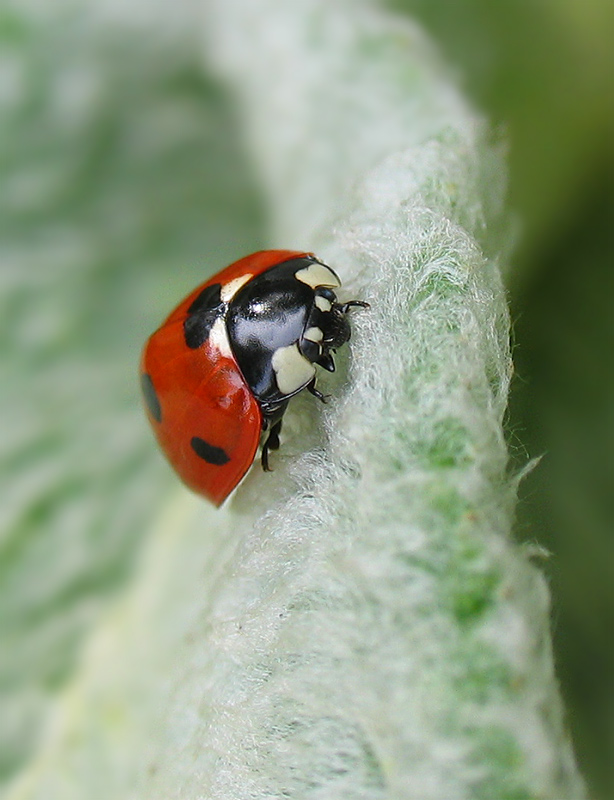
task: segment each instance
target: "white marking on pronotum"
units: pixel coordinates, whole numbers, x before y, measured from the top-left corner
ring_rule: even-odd
[[[233,358],[226,327],[225,321],[222,317],[218,317],[211,328],[208,340],[211,346],[217,348],[222,356]]]
[[[278,348],[272,355],[272,365],[275,372],[278,388],[283,395],[290,395],[296,393],[310,381],[315,376],[315,367],[299,352],[297,343],[289,346]]]
[[[249,273],[244,275],[243,275],[236,278],[223,285],[220,291],[220,296],[223,302],[228,303],[245,283],[253,277],[253,274]]]
[[[315,299],[315,303],[318,309],[323,312],[328,312],[331,310],[332,306],[331,302],[327,299],[323,297],[316,295]]]
[[[295,272],[295,277],[300,281],[315,289],[317,287],[324,287],[335,288],[341,285],[340,281],[336,274],[327,266],[319,263],[313,263],[308,266]]]
[[[303,337],[315,343],[320,343],[323,338],[323,332],[320,328],[316,327],[311,327],[306,330]]]

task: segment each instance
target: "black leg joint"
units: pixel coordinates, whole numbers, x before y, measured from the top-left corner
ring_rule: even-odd
[[[280,445],[280,439],[279,435],[282,427],[282,420],[280,419],[272,425],[267,438],[262,447],[261,462],[263,470],[267,472],[272,471],[271,466],[270,468],[268,455],[271,450],[275,451],[279,449]]]
[[[323,403],[327,403],[328,399],[329,399],[330,395],[325,395],[318,390],[315,385],[315,377],[307,386],[308,391]]]

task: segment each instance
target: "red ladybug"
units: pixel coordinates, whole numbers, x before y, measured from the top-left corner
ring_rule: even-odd
[[[331,372],[336,368],[331,354],[351,337],[347,313],[352,306],[368,307],[362,300],[338,303],[334,290],[341,285],[336,273],[310,253],[281,250],[255,252],[229,266],[187,295],[146,344],[141,362],[141,383],[149,418],[162,450],[185,484],[219,506],[242,479],[254,460],[262,431],[269,432],[262,448],[262,467],[269,471],[268,452],[279,448],[282,419],[290,398],[306,388],[322,401],[324,397],[316,388],[316,364]]]

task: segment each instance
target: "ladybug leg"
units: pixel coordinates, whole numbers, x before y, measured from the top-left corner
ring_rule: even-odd
[[[330,372],[335,372],[335,365],[332,356],[327,353],[322,355],[314,362],[325,369]]]
[[[324,395],[316,388],[315,383],[315,377],[307,386],[308,391],[323,403],[327,403],[328,399],[329,399],[330,395]]]
[[[268,472],[273,471],[269,465],[268,454],[270,450],[278,450],[280,446],[280,440],[279,436],[282,425],[282,420],[280,419],[272,425],[267,438],[262,448],[261,463],[264,471]]]

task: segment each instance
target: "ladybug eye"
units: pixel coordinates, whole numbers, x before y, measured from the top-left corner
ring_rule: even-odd
[[[323,298],[327,300],[332,304],[336,301],[336,296],[333,290],[329,288],[325,287],[318,287],[315,292],[316,296]]]
[[[315,300],[314,298],[315,305],[321,312],[326,313],[330,312],[333,307],[333,305],[336,301],[336,295],[330,288],[324,287],[318,287],[315,291]]]

